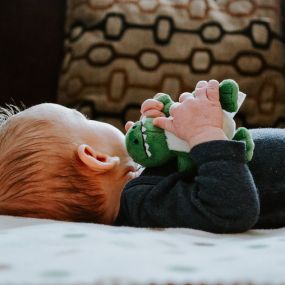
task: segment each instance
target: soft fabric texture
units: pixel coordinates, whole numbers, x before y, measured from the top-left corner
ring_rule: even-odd
[[[68,6],[66,26],[65,55],[59,88],[59,103],[78,108],[92,118],[104,120],[122,128],[127,119],[135,121],[139,118],[140,105],[145,99],[153,97],[158,91],[170,94],[175,102],[180,93],[193,90],[196,83],[201,80],[232,78],[238,82],[242,91],[249,95],[238,116],[238,124],[249,127],[256,126],[280,126],[284,120],[285,105],[284,101],[285,79],[284,70],[285,62],[284,39],[282,32],[281,0],[232,0],[128,0],[124,1],[104,0],[97,1],[89,0],[68,0]]]
[[[283,285],[285,280],[284,263],[285,239],[285,228],[276,230],[252,230],[243,234],[229,235],[210,234],[205,232],[187,229],[167,229],[163,230],[149,229],[140,229],[125,227],[116,227],[93,224],[58,222],[43,220],[0,216],[0,284],[19,284],[72,285],[76,284],[93,285],[108,285],[112,284],[123,285],[131,284],[146,285],[154,284],[161,285],[171,284],[180,285],[186,284],[225,285],[243,284],[262,285]]]
[[[190,152],[189,156],[197,167],[197,173],[185,172],[179,173],[176,168],[176,163],[171,161],[166,165],[155,168],[147,168],[139,177],[132,180],[128,183],[122,193],[120,213],[117,224],[141,227],[186,227],[213,232],[223,233],[244,231],[251,228],[273,228],[285,226],[285,133],[285,129],[250,129],[255,146],[255,151],[252,159],[247,165],[245,155],[245,146],[243,142],[221,140],[202,143],[194,147]]]
[[[167,165],[153,169],[149,168],[144,171],[141,176],[130,181],[123,190],[118,224],[139,227],[185,227],[217,233],[235,233],[245,231],[254,227],[259,217],[260,208],[257,190],[251,174],[246,164],[245,155],[245,146],[243,142],[229,141],[213,141],[194,146],[189,155],[197,168],[197,173],[175,171],[175,163],[171,162]]]

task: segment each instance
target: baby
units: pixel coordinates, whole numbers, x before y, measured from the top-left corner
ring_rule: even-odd
[[[190,93],[183,93],[170,110],[171,118],[165,118],[162,112],[163,104],[153,99],[146,100],[142,105],[141,111],[142,115],[155,118],[154,124],[171,132],[188,142],[191,148],[189,155],[197,167],[197,173],[178,172],[175,168],[175,163],[171,162],[161,167],[142,170],[129,156],[126,150],[123,134],[113,126],[101,122],[89,120],[77,111],[54,104],[41,104],[16,113],[11,110],[2,110],[0,134],[0,214],[74,221],[143,227],[186,227],[213,232],[228,233],[245,231],[252,228],[269,228],[285,226],[285,181],[284,177],[285,131],[280,129],[262,129],[250,130],[256,145],[252,161],[247,165],[245,155],[245,146],[243,142],[229,141],[222,130],[223,120],[222,111],[219,101],[219,83],[215,80],[197,82],[194,99]],[[126,125],[126,131],[134,124],[129,121]]]

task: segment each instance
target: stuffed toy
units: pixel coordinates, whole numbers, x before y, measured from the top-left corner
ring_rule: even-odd
[[[140,121],[135,122],[133,126],[128,131],[126,135],[126,146],[129,154],[135,162],[145,167],[156,167],[164,164],[176,157],[177,159],[177,167],[178,171],[190,171],[196,168],[189,155],[190,149],[189,144],[185,141],[175,136],[174,134],[153,125],[153,118],[142,117]],[[247,161],[250,161],[253,155],[254,143],[248,130],[243,127],[236,129],[236,125],[233,119],[234,116],[240,107],[246,96],[244,93],[240,92],[237,84],[234,80],[228,79],[220,83],[219,88],[219,93],[220,101],[223,111],[223,129],[227,137],[232,140],[243,141],[246,146],[246,157]],[[169,118],[169,110],[172,104],[174,103],[169,95],[161,93],[156,99],[164,104],[163,113]],[[194,97],[196,95],[192,93]]]

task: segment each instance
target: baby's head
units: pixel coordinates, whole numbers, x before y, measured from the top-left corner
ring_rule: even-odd
[[[105,123],[88,120],[80,113],[73,109],[69,109],[59,105],[46,103],[35,106],[20,112],[14,112],[13,108],[3,109],[0,116],[0,214],[74,221],[93,222],[112,224],[118,214],[122,189],[128,181],[136,176],[136,166],[127,153],[124,142],[124,136],[117,128]]]

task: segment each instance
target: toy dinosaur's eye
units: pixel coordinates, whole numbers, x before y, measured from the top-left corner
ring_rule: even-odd
[[[135,139],[134,142],[134,144],[138,144],[139,143],[138,139]]]
[[[136,125],[135,125],[131,128],[134,129],[138,126]]]

